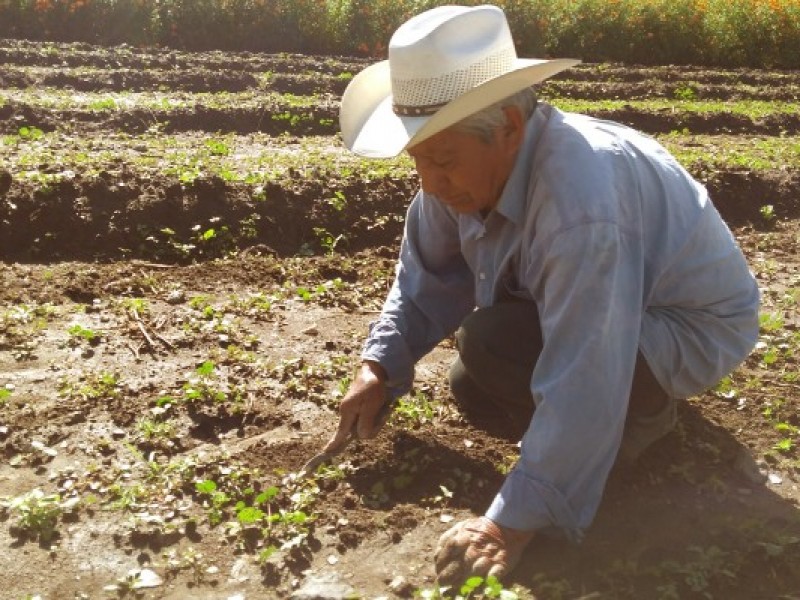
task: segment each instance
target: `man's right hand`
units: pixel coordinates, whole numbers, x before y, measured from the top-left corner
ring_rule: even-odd
[[[361,439],[367,439],[375,437],[382,427],[384,419],[379,418],[382,409],[387,401],[386,373],[378,363],[364,360],[340,405],[340,418],[337,432],[323,450],[328,451],[335,450],[345,443],[351,431],[355,429],[356,436]]]

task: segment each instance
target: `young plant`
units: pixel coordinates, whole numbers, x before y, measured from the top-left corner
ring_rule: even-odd
[[[26,494],[0,501],[0,508],[16,516],[17,520],[16,526],[21,530],[45,543],[49,542],[55,536],[57,521],[62,514],[71,510],[78,502],[77,497],[63,500],[59,494],[46,494],[38,488]]]
[[[337,245],[346,237],[342,234],[335,236],[326,229],[324,228],[314,227],[313,230],[318,239],[320,246],[325,250],[327,254],[333,254],[336,250]]]
[[[18,129],[18,135],[21,140],[28,141],[35,141],[40,139],[44,136],[44,132],[40,129],[34,126],[24,126]]]
[[[217,525],[223,520],[224,514],[224,507],[230,502],[230,497],[223,491],[219,490],[216,482],[209,479],[196,482],[195,487],[196,491],[206,500],[208,511],[208,520],[211,525]]]
[[[150,418],[143,418],[137,423],[137,427],[145,440],[164,439],[171,439],[175,434],[175,428],[171,423]]]
[[[97,373],[92,373],[84,377],[82,383],[63,380],[60,385],[60,394],[65,397],[72,398],[81,398],[85,400],[112,400],[117,398],[120,393],[118,375],[109,372],[104,371]]]
[[[494,576],[490,575],[485,578],[480,576],[474,576],[467,579],[455,592],[448,586],[444,586],[417,590],[413,597],[425,600],[482,600],[487,599],[510,600],[519,600],[518,594],[510,589],[506,589],[500,581]]]
[[[340,212],[347,206],[347,199],[345,195],[342,191],[338,190],[334,194],[334,196],[327,199],[326,203],[330,205],[335,211]]]
[[[392,420],[396,423],[405,425],[418,426],[430,422],[433,418],[435,413],[436,405],[432,398],[423,391],[416,391],[413,396],[403,397],[398,401],[393,413]]]
[[[205,402],[220,403],[230,400],[237,401],[241,401],[241,392],[238,388],[228,389],[228,386],[218,381],[216,366],[213,361],[206,361],[196,368],[194,373],[187,382],[183,386],[185,400],[191,403]]]
[[[82,340],[92,345],[97,344],[100,340],[99,334],[92,329],[84,327],[78,323],[68,328],[67,332],[70,336],[70,346],[78,346]]]

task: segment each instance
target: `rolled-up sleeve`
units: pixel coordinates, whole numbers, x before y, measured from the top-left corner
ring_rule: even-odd
[[[457,217],[439,202],[420,191],[412,202],[407,213],[405,229],[395,278],[379,318],[371,324],[369,334],[362,353],[362,359],[378,361],[387,373],[390,392],[394,398],[410,390],[413,380],[415,363],[455,329],[474,306],[474,286],[472,274],[461,252]]]
[[[508,476],[486,515],[505,527],[527,530],[559,528],[576,540],[593,519],[601,500],[606,480],[619,448],[625,421],[642,319],[643,255],[641,241],[636,234],[623,232],[615,223],[596,222],[570,228],[555,235],[543,259],[542,276],[530,291],[539,308],[544,345],[532,375],[531,388],[536,407],[531,423],[522,440],[520,460]]]

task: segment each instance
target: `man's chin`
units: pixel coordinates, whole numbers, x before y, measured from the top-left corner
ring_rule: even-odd
[[[462,202],[446,203],[448,207],[457,212],[461,214],[471,214],[477,212],[474,204],[468,201],[464,201]]]

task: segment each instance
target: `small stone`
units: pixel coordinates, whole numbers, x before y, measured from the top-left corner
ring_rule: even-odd
[[[313,325],[308,327],[302,331],[303,334],[311,336],[315,336],[319,335],[319,330],[317,326]]]
[[[782,484],[783,480],[783,478],[779,475],[775,473],[770,473],[768,476],[769,483],[774,485],[778,485]]]
[[[38,451],[39,451],[48,456],[53,457],[57,456],[57,451],[51,448],[46,446],[43,442],[39,441],[31,441],[31,446]]]
[[[132,587],[135,589],[142,589],[158,587],[163,584],[163,579],[155,572],[149,569],[135,569],[129,573],[129,575],[135,577],[135,582]]]
[[[397,595],[404,596],[409,592],[413,592],[413,588],[404,576],[398,575],[389,583],[388,588],[390,591]]]
[[[123,429],[117,428],[112,431],[112,437],[115,439],[121,439],[125,437],[127,432]]]
[[[249,579],[249,576],[246,572],[248,565],[247,561],[243,558],[239,558],[232,566],[230,575],[229,580],[239,583],[243,583]]]
[[[352,598],[355,594],[355,589],[344,583],[334,574],[326,574],[315,577],[313,576],[307,578],[303,585],[290,596],[292,600],[344,600],[348,598]]]
[[[182,290],[172,290],[168,295],[166,299],[167,303],[172,304],[182,304],[185,300],[185,292]]]

